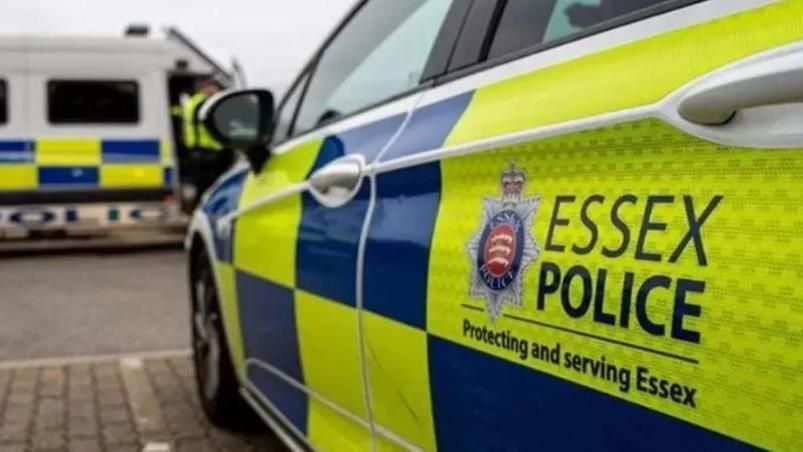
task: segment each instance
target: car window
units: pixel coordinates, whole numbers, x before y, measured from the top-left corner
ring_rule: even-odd
[[[118,124],[135,123],[139,121],[139,91],[138,84],[133,81],[95,81],[53,80],[48,82],[48,121],[53,124],[94,124],[109,123]]]
[[[304,132],[334,119],[403,93],[418,85],[436,39],[453,0],[373,0],[364,5],[349,22],[334,38],[321,54],[297,118],[294,132]]]
[[[300,100],[308,79],[308,74],[304,74],[285,96],[283,103],[280,106],[276,117],[272,139],[273,143],[279,143],[292,135],[292,130],[293,120]]]
[[[540,44],[548,43],[582,31],[588,28],[646,8],[671,2],[673,0],[550,0],[544,1],[522,0],[508,0],[501,16],[488,56],[493,58]]]
[[[8,122],[8,105],[7,84],[5,80],[0,79],[0,124],[4,124]]]

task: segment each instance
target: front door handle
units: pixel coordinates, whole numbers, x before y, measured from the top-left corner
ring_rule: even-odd
[[[322,204],[327,207],[338,207],[344,205],[354,197],[359,189],[364,175],[365,161],[363,155],[352,155],[333,161],[311,175],[308,181],[311,194]]]
[[[749,108],[803,102],[803,61],[799,52],[791,52],[732,68],[703,81],[685,94],[678,104],[678,114],[686,120],[695,124],[708,126],[725,124],[733,118],[737,111]]]

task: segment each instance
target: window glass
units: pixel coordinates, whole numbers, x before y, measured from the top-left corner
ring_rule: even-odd
[[[285,95],[285,99],[283,103],[280,107],[276,117],[272,139],[273,143],[279,143],[292,135],[292,130],[293,120],[299,102],[308,79],[308,74],[304,74],[297,84],[291,88],[292,91]]]
[[[133,81],[73,81],[55,80],[48,83],[48,119],[52,124],[105,123],[115,123],[120,124],[139,122],[139,99],[138,84]]]
[[[647,8],[672,1],[673,0],[548,0],[544,1],[524,0],[508,0],[500,20],[489,54],[489,59],[536,45],[550,42],[573,34],[598,24]]]
[[[331,42],[320,57],[295,125],[295,132],[304,132],[343,115],[351,113],[409,90],[418,85],[436,39],[453,0],[371,0],[361,9]]]
[[[7,84],[5,80],[0,80],[0,124],[4,124],[8,122],[8,105]]]

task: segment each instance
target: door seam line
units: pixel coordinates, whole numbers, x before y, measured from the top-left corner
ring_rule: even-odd
[[[424,96],[424,91],[412,102],[402,123],[391,138],[380,151],[372,162],[366,166],[366,173],[364,177],[370,185],[370,196],[368,205],[361,230],[357,253],[356,296],[358,345],[364,396],[371,437],[371,448],[372,452],[376,451],[377,426],[373,416],[372,400],[370,394],[371,390],[368,367],[366,359],[366,345],[363,316],[364,310],[364,295],[363,291],[364,279],[365,255],[368,236],[376,203],[377,192],[376,173],[373,165],[381,161],[381,157],[391,148],[406,129],[414,113]]]

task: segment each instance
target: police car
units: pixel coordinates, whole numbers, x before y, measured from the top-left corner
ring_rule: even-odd
[[[222,177],[196,213],[188,239],[192,292],[194,353],[200,394],[206,414],[218,425],[238,426],[252,407],[293,449],[348,450],[800,450],[803,446],[803,267],[801,263],[803,186],[803,2],[751,0],[632,0],[546,1],[370,0],[360,2],[317,52],[275,110],[270,92],[255,90],[221,93],[201,113],[212,133],[248,156],[248,162]]]

